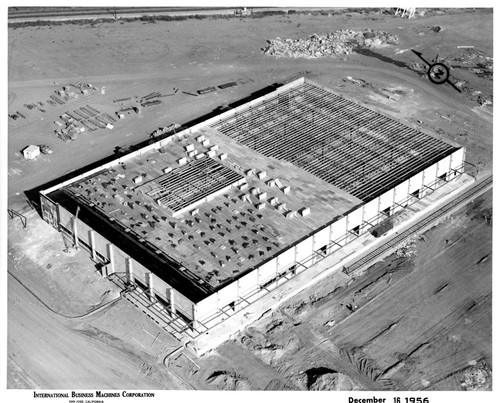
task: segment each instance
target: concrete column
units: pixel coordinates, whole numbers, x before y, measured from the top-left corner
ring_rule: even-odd
[[[94,260],[96,260],[95,243],[95,235],[93,230],[89,230],[89,241],[91,252],[91,258]]]
[[[126,260],[126,265],[127,281],[129,285],[133,284],[134,282],[133,266],[132,259],[129,257],[127,257]]]
[[[108,265],[103,264],[101,270],[101,274],[103,278],[106,278],[108,275]]]
[[[109,270],[108,275],[111,274],[115,273],[114,258],[113,248],[113,244],[109,243],[108,245],[107,243],[107,250],[108,254],[109,266],[108,264]]]
[[[169,292],[170,308],[171,312],[174,314],[176,313],[175,296],[175,290],[172,288],[168,288]]]
[[[77,230],[77,219],[76,215],[75,215],[72,220],[72,224],[74,245],[75,249],[79,250],[78,228]]]
[[[150,272],[146,274],[147,278],[148,285],[149,291],[149,297],[151,302],[155,302],[154,292],[153,275],[154,277],[153,273]]]
[[[193,330],[198,330],[199,326],[198,325],[197,317],[196,306],[194,303],[192,306],[192,318],[193,316],[192,322],[192,326],[191,326]]]

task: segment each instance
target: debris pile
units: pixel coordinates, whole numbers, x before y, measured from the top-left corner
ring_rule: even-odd
[[[355,48],[370,48],[384,45],[397,43],[398,37],[383,31],[367,30],[363,31],[343,30],[339,30],[334,32],[323,35],[314,34],[306,39],[283,39],[279,38],[268,40],[268,46],[263,51],[265,54],[278,57],[305,58],[312,58],[333,57],[337,55],[350,54]]]
[[[181,125],[177,123],[174,123],[166,127],[160,127],[150,134],[151,139],[152,138],[160,136],[164,134],[171,133],[175,133],[177,129],[178,129],[182,126]]]
[[[37,146],[39,147],[41,153],[44,154],[52,154],[53,152],[53,151],[48,145],[42,144]]]
[[[447,60],[454,62],[455,64],[451,65],[451,69],[467,69],[473,73],[478,76],[489,80],[493,80],[493,57],[485,56],[479,51],[475,49],[469,49],[465,52],[461,52],[463,53],[459,56],[455,57],[451,57]]]
[[[416,255],[416,249],[417,251],[416,245],[418,238],[418,236],[412,236],[406,240],[401,243],[396,251],[396,255],[399,257],[408,257],[406,258],[412,257]]]
[[[461,378],[461,386],[466,390],[472,391],[491,390],[491,372],[488,367],[484,362],[481,362],[468,368],[458,377]]]

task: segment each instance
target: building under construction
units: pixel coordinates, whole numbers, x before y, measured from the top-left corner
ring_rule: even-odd
[[[251,304],[262,296],[372,229],[387,218],[463,173],[465,150],[459,146],[431,134],[424,133],[349,100],[314,82],[301,78],[285,85],[270,93],[41,192],[42,217],[76,244],[88,250],[93,259],[102,263],[104,274],[125,273],[127,280],[149,290],[151,297],[163,303],[170,315],[186,323],[193,332],[203,333],[231,314]]]

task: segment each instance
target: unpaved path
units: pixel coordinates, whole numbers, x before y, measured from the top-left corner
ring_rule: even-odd
[[[88,327],[64,320],[49,311],[17,281],[9,276],[8,283],[8,358],[9,368],[7,386],[11,388],[90,389],[181,389],[180,385],[168,376],[165,371],[155,374],[155,367],[146,361],[149,357],[109,338],[103,337],[94,337]]]

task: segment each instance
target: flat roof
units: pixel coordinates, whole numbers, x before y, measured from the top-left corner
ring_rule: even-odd
[[[168,256],[173,269],[186,268],[182,274],[189,283],[201,285],[201,295],[208,295],[234,278],[254,268],[271,256],[284,249],[334,218],[361,203],[359,199],[285,161],[268,158],[210,128],[205,128],[191,135],[176,139],[158,150],[154,149],[110,169],[104,169],[93,175],[72,183],[47,195],[71,212],[76,212],[76,205],[85,206],[78,215],[82,221],[90,220],[97,231],[105,229],[99,221],[107,221],[110,226],[128,230],[126,234],[127,242],[138,243],[149,248],[158,257],[157,250]],[[243,184],[233,186],[211,200],[205,201],[175,218],[170,205],[159,206],[154,191],[158,183],[196,166],[203,166],[200,161],[212,161],[211,166],[223,166],[226,173],[232,172],[235,178],[247,178]],[[160,266],[153,272],[171,284],[172,270]],[[197,155],[204,154],[203,158],[189,157],[186,149],[193,147]],[[309,208],[310,214],[303,216],[296,212]],[[216,149],[213,158],[207,155],[215,145]],[[110,241],[115,242],[117,232],[113,231]],[[183,157],[188,161],[184,166],[178,163]],[[286,218],[290,211],[296,214],[294,218]],[[138,183],[133,183],[136,177],[144,178]],[[132,248],[124,246],[123,251],[129,252]],[[204,135],[203,143],[195,139]],[[142,256],[148,262],[154,257]],[[221,155],[227,155],[226,159],[221,160]],[[180,287],[180,292],[189,287]]]
[[[48,196],[72,213],[81,206],[79,218],[175,288],[196,303],[346,213],[426,167],[456,149],[454,145],[417,131],[347,100],[312,82],[302,79],[285,88],[238,108],[236,113],[228,113],[161,141],[161,147],[140,150],[124,162],[113,164],[49,192]]]
[[[453,143],[419,131],[372,110],[348,100],[326,88],[309,80],[304,80],[303,84],[289,88],[270,99],[242,110],[215,123],[211,127],[266,156],[287,161],[317,176],[366,202],[370,201],[398,184],[460,148]]]

